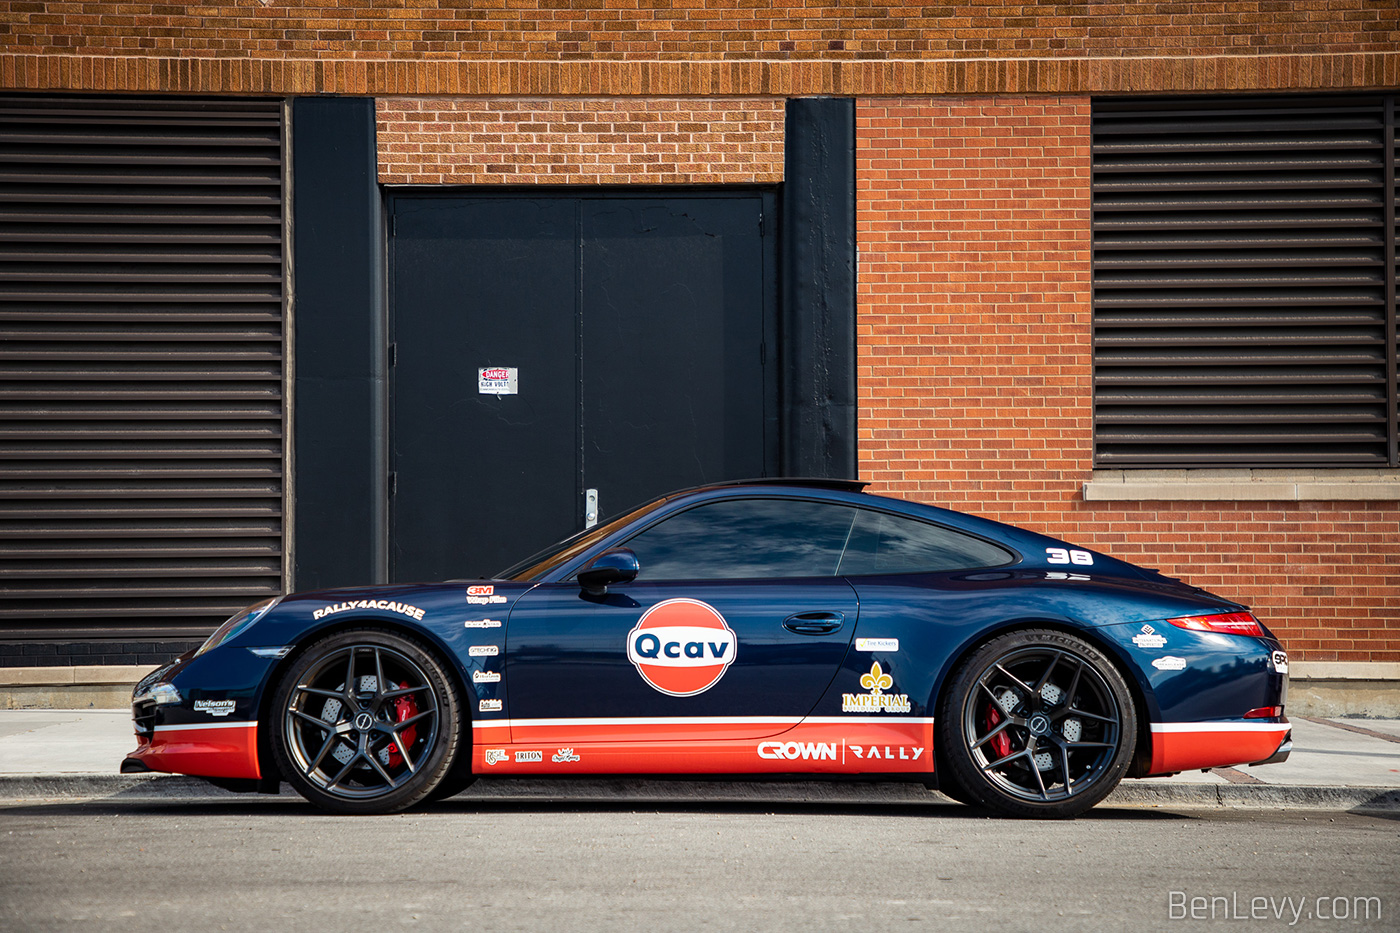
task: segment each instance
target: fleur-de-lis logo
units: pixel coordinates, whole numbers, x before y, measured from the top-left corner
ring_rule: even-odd
[[[863,688],[871,691],[872,695],[880,695],[883,690],[891,688],[893,683],[891,675],[883,672],[879,661],[873,663],[870,672],[861,676],[860,683]]]

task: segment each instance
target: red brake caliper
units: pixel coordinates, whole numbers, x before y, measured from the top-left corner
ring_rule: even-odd
[[[411,694],[396,698],[393,702],[395,714],[397,722],[401,723],[418,714],[418,707]],[[389,764],[392,768],[402,763],[403,757],[396,743],[391,742],[386,748],[389,759]],[[402,738],[410,747],[416,739],[416,727],[410,726],[401,733]],[[398,689],[407,689],[407,681],[398,685]]]
[[[1004,731],[991,738],[990,743],[995,753],[995,758],[1002,758],[1009,754],[1011,747],[1010,739],[1007,733]],[[1001,721],[1001,716],[996,706],[989,703],[987,707],[986,720],[986,727],[989,732]]]

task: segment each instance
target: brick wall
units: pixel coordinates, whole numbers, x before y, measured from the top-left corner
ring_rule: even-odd
[[[857,205],[859,250],[858,345],[860,473],[873,490],[948,506],[1047,532],[1150,567],[1251,604],[1300,660],[1400,661],[1400,509],[1393,503],[1087,503],[1080,489],[1092,472],[1089,115],[1087,98],[987,97],[939,100],[873,99],[857,103]]]
[[[1135,3],[1002,0],[938,5],[791,4],[774,0],[706,0],[702,2],[580,3],[575,0],[538,0],[533,4],[445,4],[438,0],[312,4],[282,0],[228,0],[195,6],[154,2],[12,0],[0,6],[0,88],[286,94],[291,93],[533,95],[730,95],[1166,92],[1400,87],[1400,6],[1393,0],[1233,0],[1144,0]]]
[[[380,98],[377,107],[380,182],[394,184],[634,184],[777,183],[783,178],[784,101],[769,99],[672,99],[600,98],[498,99]]]

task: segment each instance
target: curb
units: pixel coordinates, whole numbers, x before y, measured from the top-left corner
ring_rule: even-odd
[[[916,784],[851,784],[834,782],[754,783],[580,779],[555,780],[491,779],[480,780],[456,799],[513,800],[679,800],[862,803],[880,804],[941,803],[947,799]],[[1124,782],[1103,802],[1104,806],[1172,806],[1192,808],[1362,810],[1400,811],[1400,788],[1214,784],[1140,784]],[[0,801],[107,798],[132,799],[191,799],[261,797],[224,791],[199,778],[181,775],[63,774],[0,775]],[[284,784],[279,796],[299,798]]]

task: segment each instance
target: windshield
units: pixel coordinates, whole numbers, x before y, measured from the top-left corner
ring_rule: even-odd
[[[540,579],[558,566],[569,561],[612,532],[655,509],[667,501],[667,497],[661,497],[605,522],[558,542],[499,573],[495,578],[525,582]]]

